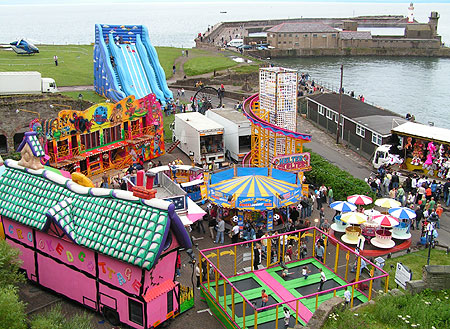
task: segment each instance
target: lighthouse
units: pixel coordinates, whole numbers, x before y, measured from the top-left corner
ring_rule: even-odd
[[[409,7],[408,10],[408,23],[414,23],[414,7],[412,2],[411,2]]]

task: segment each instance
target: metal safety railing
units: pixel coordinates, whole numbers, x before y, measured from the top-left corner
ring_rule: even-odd
[[[386,293],[388,290],[389,274],[336,239],[316,227],[311,227],[295,231],[264,237],[255,240],[201,250],[199,254],[200,279],[202,289],[208,302],[237,328],[244,328],[248,326],[258,327],[258,313],[275,310],[276,329],[280,318],[280,307],[287,306],[294,311],[295,323],[303,321],[301,311],[306,309],[301,302],[311,298],[315,299],[314,311],[319,307],[319,297],[331,293],[336,296],[338,290],[351,288],[351,299],[350,304],[352,308],[357,291],[371,301],[374,281],[384,279]],[[266,270],[284,263],[284,256],[290,240],[297,241],[297,248],[288,264],[305,259],[315,259],[315,248],[312,248],[312,257],[304,258],[302,254],[302,243],[310,237],[314,245],[319,236],[324,238],[324,252],[323,267],[334,273],[338,278],[346,283],[333,288],[304,295],[304,296],[292,298],[266,306],[258,307],[245,297],[245,292],[239,291],[230,279],[241,275],[239,266],[246,262],[250,261],[250,269],[246,269],[246,273],[254,273],[254,254],[253,250],[256,244],[262,243],[266,239],[266,258],[265,262]],[[347,283],[350,255],[354,255],[356,259],[355,278],[353,282]],[[344,278],[338,274],[339,255],[344,252],[346,257]],[[330,246],[335,246],[335,257],[332,268],[325,266]],[[362,259],[371,267],[368,278],[364,279],[360,278]],[[237,260],[241,258],[238,252],[244,244],[250,245],[250,260],[242,256],[242,261]],[[242,316],[236,317],[236,302],[242,302]],[[359,287],[369,282],[368,296]],[[233,264],[231,271],[220,266],[223,261],[226,265]],[[276,257],[272,257],[272,248],[276,248]],[[233,262],[228,258],[221,260],[225,256],[233,256]],[[249,323],[249,312],[254,314],[252,319]],[[376,269],[381,274],[377,276],[374,275]],[[201,264],[206,261],[206,268]]]

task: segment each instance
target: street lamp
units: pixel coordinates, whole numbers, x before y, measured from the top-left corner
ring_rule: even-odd
[[[36,111],[29,110],[18,108],[20,109],[16,109],[16,113],[23,112],[25,112],[37,114],[39,120],[40,122],[40,113]]]

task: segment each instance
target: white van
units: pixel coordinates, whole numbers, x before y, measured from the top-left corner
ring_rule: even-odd
[[[238,47],[243,45],[244,44],[243,39],[233,39],[229,42],[228,42],[227,46],[230,47]]]

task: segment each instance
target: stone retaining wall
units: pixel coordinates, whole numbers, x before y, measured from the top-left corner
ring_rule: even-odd
[[[406,283],[406,289],[414,293],[419,293],[425,289],[438,290],[450,289],[450,266],[438,265],[430,265],[423,268],[422,280],[416,280],[410,281]]]

